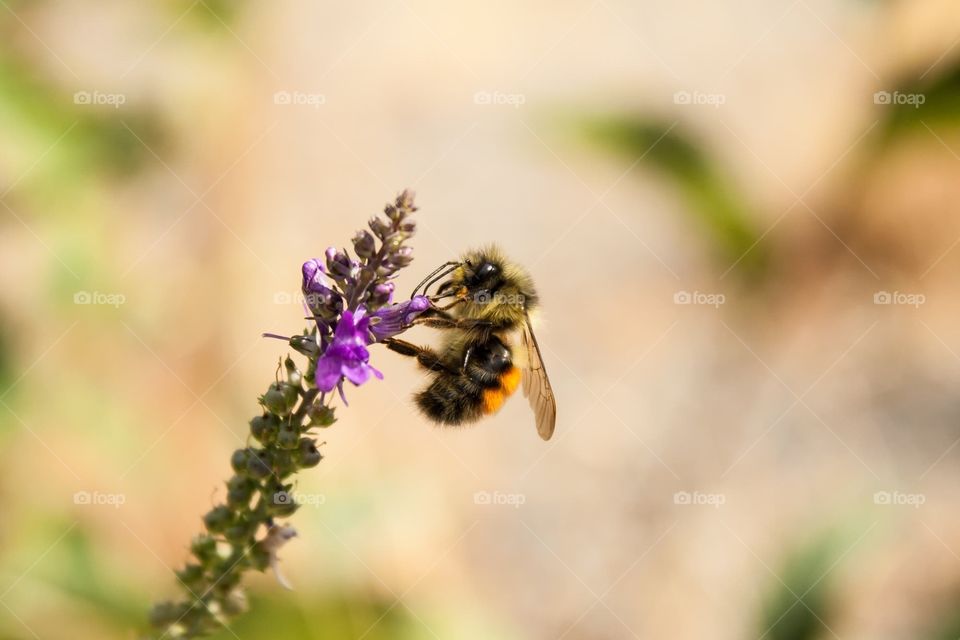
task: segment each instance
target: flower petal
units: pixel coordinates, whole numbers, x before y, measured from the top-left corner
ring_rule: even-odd
[[[329,392],[336,386],[341,379],[342,360],[335,356],[325,354],[317,361],[315,381],[317,388],[324,392]]]
[[[346,361],[341,364],[341,370],[345,378],[357,386],[361,385],[369,379],[371,367],[360,361],[346,362]]]

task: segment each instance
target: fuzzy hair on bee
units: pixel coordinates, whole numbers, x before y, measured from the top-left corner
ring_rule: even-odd
[[[466,253],[451,274],[449,280],[440,286],[437,293],[442,296],[451,293],[460,301],[454,313],[459,317],[489,322],[493,329],[502,331],[514,329],[526,320],[527,315],[539,307],[539,300],[533,280],[524,268],[507,260],[498,247],[491,245],[486,247]]]
[[[425,280],[424,295],[441,278],[448,278],[439,284],[434,295],[429,296],[433,306],[418,319],[421,324],[445,330],[444,340],[439,350],[421,347],[393,338],[386,345],[396,352],[416,358],[431,373],[431,383],[415,395],[415,402],[423,414],[433,421],[446,425],[469,424],[496,412],[521,384],[535,414],[538,433],[546,441],[555,430],[556,404],[530,320],[532,311],[538,308],[540,301],[533,280],[524,268],[508,260],[496,246],[489,246],[468,252],[458,261],[441,266]],[[452,299],[450,303],[437,304]]]
[[[482,417],[496,412],[520,384],[521,371],[512,363],[511,350],[498,338],[494,336],[482,343],[458,337],[453,338],[442,351],[445,356],[446,369],[437,373],[432,381],[426,388],[415,395],[416,404],[423,413],[432,420],[447,425],[457,425],[474,422]],[[458,371],[463,361],[463,355],[467,349],[471,349],[471,357],[462,371],[455,374],[445,373],[445,371]]]

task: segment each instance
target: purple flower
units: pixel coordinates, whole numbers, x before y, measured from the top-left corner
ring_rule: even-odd
[[[329,247],[325,253],[327,269],[332,278],[338,281],[343,280],[351,281],[358,275],[360,268],[359,262],[350,258],[345,252],[339,250],[334,247]]]
[[[305,262],[302,267],[302,290],[306,304],[311,313],[325,317],[331,315],[322,313],[325,307],[333,314],[339,313],[340,308],[342,308],[341,297],[337,292],[332,289],[326,276],[323,264],[320,259],[314,258]]]
[[[370,325],[370,331],[378,342],[402,332],[410,326],[414,319],[431,306],[430,300],[426,296],[418,295],[410,300],[397,304],[388,305],[374,312],[371,316],[380,320]]]
[[[383,306],[388,305],[392,302],[395,286],[393,282],[384,282],[375,286],[371,292],[368,301],[371,307],[378,309]]]
[[[319,259],[314,258],[305,262],[302,267],[302,290],[305,296],[312,294],[319,294],[322,296],[327,296],[333,293],[325,276],[325,270],[323,265]]]
[[[324,392],[329,392],[342,383],[343,377],[356,385],[363,385],[373,375],[380,379],[384,376],[368,364],[369,354],[367,348],[370,326],[370,317],[365,315],[365,311],[362,306],[355,312],[345,310],[335,329],[332,341],[317,362],[315,379],[317,388]]]

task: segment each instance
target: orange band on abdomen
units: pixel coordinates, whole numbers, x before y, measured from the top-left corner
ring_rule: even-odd
[[[498,388],[496,389],[487,389],[483,391],[483,405],[482,410],[484,414],[492,414],[499,410],[505,400],[505,396],[502,390]]]
[[[503,390],[508,396],[513,393],[519,385],[521,380],[521,371],[516,366],[512,367],[503,374],[500,379]]]

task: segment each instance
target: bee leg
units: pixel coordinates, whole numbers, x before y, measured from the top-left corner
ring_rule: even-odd
[[[406,341],[393,338],[388,338],[382,342],[389,349],[397,353],[410,357],[415,357],[421,366],[434,371],[445,371],[456,375],[458,372],[451,370],[437,354],[432,350],[428,348],[415,345]]]
[[[446,329],[458,329],[465,330],[489,328],[493,325],[489,321],[469,318],[455,318],[438,315],[431,317],[419,317],[413,320],[412,325],[421,325],[433,328]]]

